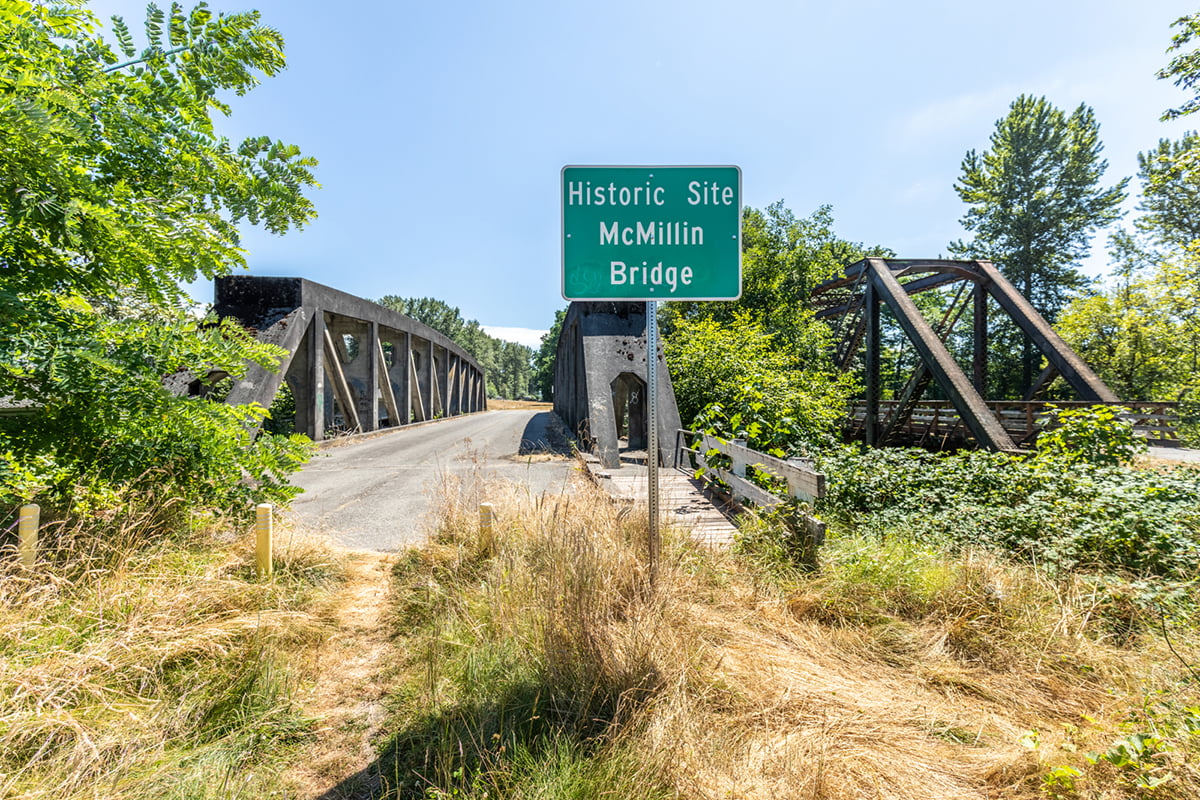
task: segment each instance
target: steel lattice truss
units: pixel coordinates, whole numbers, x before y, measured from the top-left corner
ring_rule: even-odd
[[[827,321],[836,333],[835,361],[840,369],[850,369],[863,346],[866,384],[864,434],[868,445],[887,444],[909,421],[930,384],[937,384],[974,440],[990,450],[1015,451],[1019,447],[984,398],[988,353],[988,301],[989,295],[1049,363],[1027,392],[1025,399],[1030,401],[1059,374],[1084,402],[1117,403],[1118,398],[999,271],[989,261],[914,260],[868,258],[849,266],[843,274],[816,287],[811,298],[818,317]],[[885,303],[920,359],[896,400],[887,404],[887,414],[881,414],[881,308]],[[969,377],[951,355],[945,343],[962,316],[971,317],[971,360]],[[952,297],[939,319],[931,323],[920,312],[911,296],[931,289],[950,289]]]

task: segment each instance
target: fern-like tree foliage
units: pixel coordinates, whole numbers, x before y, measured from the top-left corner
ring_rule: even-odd
[[[134,287],[152,296],[170,294],[176,281],[221,274],[244,263],[236,225],[243,220],[281,233],[314,217],[314,208],[301,190],[314,184],[312,159],[303,157],[296,147],[262,136],[235,145],[214,132],[212,112],[229,113],[221,93],[244,94],[258,83],[258,75],[274,75],[285,66],[281,34],[260,24],[258,12],[216,16],[202,3],[188,13],[177,3],[165,12],[150,4],[146,24],[147,46],[137,52],[125,23],[114,17],[117,51],[96,34],[96,20],[80,3],[51,7],[14,0],[0,0],[0,246],[0,263],[7,292],[25,293],[49,289],[109,294],[115,287]]]
[[[251,445],[245,432],[263,410],[235,410],[172,395],[162,384],[171,374],[239,373],[248,359],[268,364],[279,356],[233,328],[199,324],[185,312],[179,282],[220,275],[246,265],[237,226],[250,223],[280,234],[311,220],[316,211],[304,192],[315,184],[312,160],[288,144],[261,135],[236,144],[219,134],[213,120],[229,113],[228,96],[241,95],[285,67],[282,35],[261,23],[257,12],[218,15],[201,3],[194,8],[148,6],[143,34],[136,36],[122,19],[113,17],[110,44],[83,0],[48,3],[0,0],[0,412],[18,404],[37,411],[21,416],[0,413],[0,518],[19,500],[36,499],[68,508],[105,493],[115,497],[135,486],[153,486],[187,500],[219,506],[251,499],[253,486],[278,499],[289,493],[279,476],[294,468],[300,443],[264,437]]]

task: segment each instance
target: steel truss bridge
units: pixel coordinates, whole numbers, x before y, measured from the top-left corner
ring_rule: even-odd
[[[818,318],[826,320],[835,331],[835,364],[844,371],[857,367],[860,359],[865,378],[865,396],[850,419],[850,433],[861,436],[870,446],[904,442],[932,446],[954,446],[973,442],[990,450],[1015,451],[1032,442],[1040,428],[1036,423],[1046,403],[1038,398],[1054,378],[1061,376],[1079,398],[1075,405],[1108,404],[1125,406],[1137,430],[1148,439],[1159,444],[1175,444],[1175,403],[1122,402],[990,261],[910,260],[867,258],[846,268],[842,274],[815,287],[811,298]],[[989,298],[1048,362],[1020,402],[986,400],[984,395],[987,378]],[[895,398],[884,401],[881,390],[881,311],[885,305],[918,356],[917,365]],[[913,295],[936,289],[948,290],[949,299],[933,322],[926,319],[913,300]],[[958,327],[969,327],[970,353],[966,371],[955,361],[946,344]],[[922,398],[931,385],[937,385],[946,400],[929,401]],[[958,325],[964,316],[970,320],[967,326]]]

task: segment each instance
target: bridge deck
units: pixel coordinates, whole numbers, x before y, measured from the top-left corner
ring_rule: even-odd
[[[961,446],[971,439],[971,434],[953,404],[947,401],[922,401],[913,406],[907,417],[895,428],[894,441],[922,446],[943,445]],[[1178,418],[1176,402],[1123,401],[1116,404],[1130,410],[1121,417],[1132,423],[1136,435],[1145,439],[1149,444],[1166,447],[1180,445],[1175,427]],[[1047,413],[1047,401],[986,401],[985,405],[1005,431],[1020,445],[1029,447],[1041,428],[1038,421]],[[866,408],[860,401],[853,408],[848,427],[852,435],[861,435],[865,426]],[[902,403],[884,399],[879,404],[882,419],[887,419]],[[1068,409],[1094,405],[1085,401],[1056,401],[1053,405]]]
[[[663,468],[659,470],[660,500],[660,518],[664,525],[671,525],[688,531],[700,543],[715,547],[728,547],[732,542],[737,529],[721,509],[725,503],[708,491],[702,481],[693,478],[688,474],[671,468]],[[603,488],[618,500],[644,505],[648,497],[648,476],[646,466],[627,463],[617,469],[605,469],[596,461],[588,460],[588,468]]]

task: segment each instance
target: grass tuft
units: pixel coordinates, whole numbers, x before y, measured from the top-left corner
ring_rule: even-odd
[[[1189,713],[1197,699],[1186,669],[1150,627],[1139,626],[1130,639],[1113,631],[1115,588],[1084,577],[1047,573],[982,550],[945,551],[926,543],[832,531],[817,571],[792,568],[771,543],[770,522],[747,525],[736,554],[709,550],[668,529],[657,588],[647,590],[643,516],[582,483],[564,495],[535,495],[510,484],[450,478],[430,545],[405,555],[396,568],[394,628],[400,653],[391,731],[381,764],[388,798],[670,797],[925,798],[1038,798],[1060,766],[1078,770],[1071,798],[1137,797],[1132,769],[1160,777],[1168,761],[1171,778],[1145,796],[1183,798],[1200,792]],[[1141,767],[1115,766],[1118,738],[1162,730],[1164,754],[1144,754]],[[1200,650],[1193,628],[1176,619],[1172,644],[1183,659],[1194,661]],[[497,518],[491,532],[480,531],[477,508],[483,499],[494,504]]]
[[[324,636],[321,602],[339,578],[340,568],[324,548],[308,542],[284,542],[272,580],[255,578],[251,536],[230,536],[211,524],[181,532],[163,532],[149,523],[153,516],[130,513],[88,527],[50,529],[36,569],[19,568],[11,552],[0,553],[0,796],[16,798],[190,798],[256,796],[275,789],[289,750],[314,727],[292,700],[299,680],[291,656]]]

